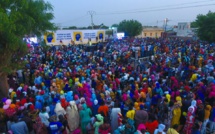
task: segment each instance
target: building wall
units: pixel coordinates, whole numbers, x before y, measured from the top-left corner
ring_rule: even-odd
[[[153,38],[157,38],[161,37],[162,33],[163,31],[164,33],[164,30],[159,28],[143,28],[143,29],[140,35],[136,36],[139,37],[145,38],[148,37]]]
[[[161,37],[161,33],[164,31],[153,30],[151,31],[143,31],[143,37],[146,37],[157,38]]]
[[[177,36],[186,37],[192,37],[193,35],[193,33],[190,27],[190,23],[184,22],[180,22],[182,23],[178,23]]]

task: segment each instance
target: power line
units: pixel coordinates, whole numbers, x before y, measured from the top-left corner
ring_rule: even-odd
[[[205,1],[201,1],[191,2],[183,3],[175,5],[169,5],[159,6],[153,7],[143,8],[146,9],[153,9],[156,8],[154,9],[158,8],[167,7],[171,7],[185,5],[195,4],[200,3],[210,2],[213,1],[211,2],[215,1],[215,0],[203,0]],[[138,11],[142,10],[142,8],[140,9],[136,9],[124,10],[118,11],[108,12],[110,13],[114,13],[129,12]],[[100,14],[107,14],[105,12],[103,13],[100,12]]]
[[[138,13],[146,12],[157,11],[162,11],[169,10],[180,9],[191,8],[200,7],[211,6],[215,5],[215,3],[211,3],[211,4],[200,5],[190,6],[179,7],[165,8],[161,9],[147,10],[138,11],[124,12],[114,13],[110,13],[96,14],[99,15],[108,15],[119,14],[123,14]]]

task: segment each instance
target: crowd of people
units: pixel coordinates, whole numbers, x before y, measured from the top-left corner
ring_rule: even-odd
[[[92,133],[99,134],[188,134],[211,134],[215,132],[215,61],[215,44],[211,44],[201,41],[184,40],[176,38],[143,38],[132,38],[120,40],[109,40],[104,43],[99,43],[96,48],[92,49],[77,45],[56,46],[44,47],[39,45],[21,59],[27,63],[24,68],[8,76],[8,82],[10,87],[8,96],[2,99],[0,103],[0,132],[12,134],[88,134]]]

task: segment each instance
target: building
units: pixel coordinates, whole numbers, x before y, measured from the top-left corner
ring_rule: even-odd
[[[178,25],[177,36],[182,37],[192,37],[194,34],[191,28],[190,23],[186,22],[182,22],[178,23]]]
[[[161,36],[164,31],[162,28],[154,27],[143,27],[143,29],[140,35],[138,35],[138,37],[147,38],[145,37],[157,38],[161,37]]]

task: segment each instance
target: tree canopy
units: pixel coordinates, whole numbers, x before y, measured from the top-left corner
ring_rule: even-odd
[[[23,60],[21,60],[21,57],[25,55],[27,51],[27,47],[25,43],[23,42],[23,38],[27,35],[36,35],[40,36],[42,34],[46,31],[55,29],[55,25],[54,24],[50,22],[54,17],[52,12],[53,8],[51,4],[42,0],[0,0],[0,54],[1,52],[0,61],[0,79],[3,75],[5,76],[15,70],[19,69],[23,64]],[[6,90],[8,89],[3,89],[2,84],[5,84],[1,82],[0,83],[0,94],[2,90]]]
[[[197,28],[197,34],[200,39],[206,41],[211,42],[215,42],[215,31],[214,33],[215,29],[215,13],[210,11],[205,15],[201,15],[203,14],[198,15],[195,21],[191,23],[191,27],[193,28]]]
[[[136,36],[140,34],[142,30],[142,24],[136,20],[124,20],[120,22],[118,26],[118,31],[121,32],[125,32],[126,35],[127,33],[127,35],[132,37]]]

